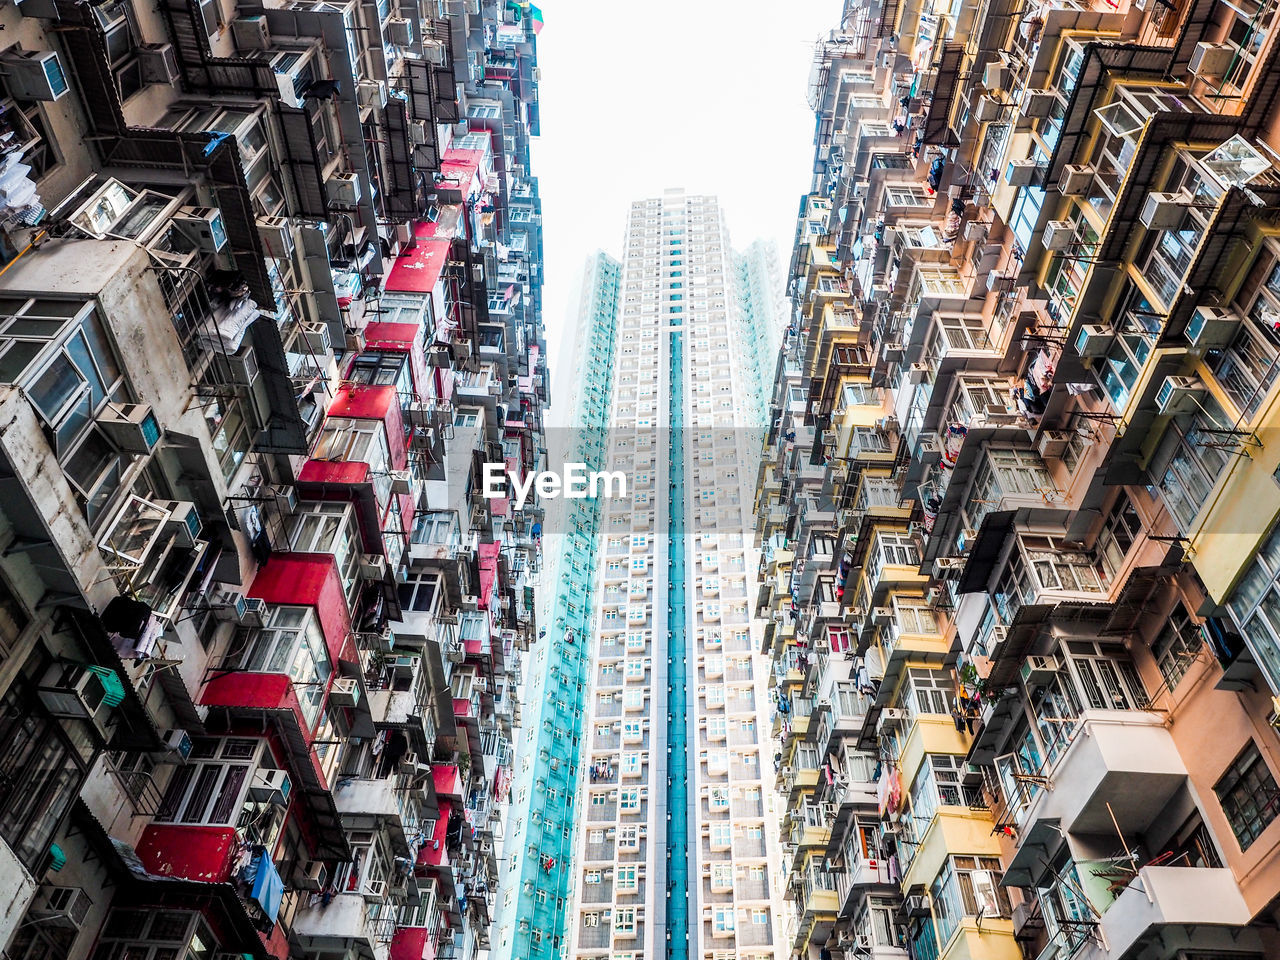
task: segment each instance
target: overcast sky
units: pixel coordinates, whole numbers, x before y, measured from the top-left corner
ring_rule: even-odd
[[[544,310],[555,405],[566,397],[565,376],[572,355],[563,341],[573,309],[582,261],[598,248],[619,257],[630,201],[660,195],[668,186],[717,195],[727,215],[734,248],[742,249],[759,237],[773,238],[783,259],[788,259],[799,201],[811,182],[814,118],[805,101],[814,41],[838,24],[841,0],[649,0],[625,4],[603,0],[541,0],[546,25],[538,39],[541,135],[533,144],[532,172],[538,177],[542,202],[545,263]]]

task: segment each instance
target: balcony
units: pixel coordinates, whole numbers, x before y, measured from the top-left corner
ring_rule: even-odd
[[[348,951],[360,956],[386,958],[387,951],[383,941],[391,938],[394,929],[388,925],[393,919],[382,920],[370,915],[372,907],[363,892],[336,893],[325,905],[308,906],[306,899],[292,919],[292,935],[306,951]]]
[[[1187,770],[1160,716],[1136,711],[1085,710],[1072,739],[1056,765],[1046,771],[1046,780],[1032,804],[1026,822],[1056,821],[1062,832],[1114,836],[1117,829],[1125,836],[1140,836],[1187,780]],[[1020,850],[1010,869],[1035,856],[1034,850]]]
[[[1137,881],[1123,890],[1101,919],[1100,930],[1109,950],[1091,942],[1081,960],[1102,960],[1107,957],[1123,957],[1137,953],[1142,946],[1153,941],[1162,942],[1167,928],[1178,928],[1177,942],[1189,951],[1186,956],[1220,950],[1246,950],[1256,943],[1256,930],[1239,930],[1250,923],[1252,912],[1242,897],[1231,870],[1222,868],[1149,867],[1139,870]],[[1169,947],[1143,956],[1161,957],[1184,956]],[[1242,935],[1251,941],[1245,944],[1237,940]]]

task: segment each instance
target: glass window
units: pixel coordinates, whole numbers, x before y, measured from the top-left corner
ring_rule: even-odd
[[[1214,790],[1242,850],[1247,850],[1276,816],[1277,807],[1280,802],[1280,789],[1254,743],[1250,742],[1215,785]]]

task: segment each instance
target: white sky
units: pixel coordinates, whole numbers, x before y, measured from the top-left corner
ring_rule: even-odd
[[[563,340],[575,309],[581,263],[598,248],[619,257],[630,201],[660,195],[668,186],[717,195],[727,215],[733,247],[743,249],[760,236],[773,239],[784,262],[789,258],[799,200],[811,182],[814,118],[805,99],[814,41],[838,25],[841,0],[649,0],[628,3],[615,0],[540,0],[546,23],[538,39],[541,136],[532,143],[532,173],[538,177],[543,210],[544,302],[553,404],[562,415],[572,354]]]

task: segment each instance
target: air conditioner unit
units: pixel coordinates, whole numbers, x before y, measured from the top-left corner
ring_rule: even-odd
[[[183,760],[189,759],[193,745],[192,737],[184,729],[176,728],[164,732],[163,739],[166,751],[176,754]]]
[[[1197,306],[1186,327],[1186,337],[1194,347],[1204,349],[1217,349],[1229,345],[1235,338],[1241,326],[1241,318],[1234,311],[1206,306]]]
[[[1167,376],[1156,393],[1156,404],[1160,414],[1174,414],[1189,402],[1194,401],[1195,397],[1205,392],[1204,384],[1197,377],[1175,376]]]
[[[919,384],[926,378],[929,369],[927,363],[917,362],[911,364],[908,373],[908,382],[914,384]]]
[[[326,865],[320,861],[304,860],[298,863],[295,869],[295,885],[299,890],[318,891],[323,890],[327,885],[328,878]]]
[[[1075,344],[1076,352],[1082,357],[1096,357],[1104,355],[1110,350],[1114,342],[1115,336],[1111,329],[1100,324],[1083,324],[1077,336]]]
[[[359,201],[361,194],[360,182],[357,176],[351,173],[334,173],[326,181],[326,191],[329,200],[334,203],[353,205]]]
[[[272,484],[268,489],[269,494],[274,500],[277,508],[282,514],[291,515],[296,511],[298,504],[297,488],[289,484]]]
[[[999,98],[991,96],[980,96],[977,102],[975,112],[976,119],[980,122],[987,122],[999,120],[1004,105]]]
[[[963,230],[963,236],[966,241],[977,241],[982,239],[987,235],[988,226],[985,221],[978,219],[973,219],[965,222]]]
[[[260,628],[264,625],[268,612],[267,602],[263,599],[245,597],[244,602],[244,611],[240,621],[241,626],[253,628]]]
[[[232,20],[231,25],[234,42],[238,51],[259,50],[268,50],[272,44],[266,16],[261,16],[240,17]]]
[[[283,770],[275,769],[259,769],[253,773],[249,788],[249,795],[254,801],[282,805],[287,803],[291,789],[291,783],[287,773]]]
[[[424,145],[427,139],[426,134],[426,121],[414,120],[409,122],[408,129],[410,142],[415,145]]]
[[[311,353],[315,355],[324,355],[330,353],[332,349],[328,325],[324,322],[307,324],[303,327],[304,342]]]
[[[963,528],[958,538],[957,547],[962,554],[967,552],[970,549],[977,538],[977,530],[973,528]]]
[[[226,354],[218,352],[213,353],[213,365],[216,369],[221,380],[227,383],[250,386],[259,378],[260,371],[253,345],[245,344],[235,354]]]
[[[161,435],[161,429],[150,405],[142,404],[109,403],[96,418],[97,425],[117,449],[124,453],[135,454],[146,454],[156,447]]]
[[[364,898],[368,902],[380,902],[384,900],[386,896],[387,885],[385,881],[381,880],[368,879],[364,882],[361,892]]]
[[[48,51],[19,51],[13,48],[0,55],[0,72],[11,95],[20,100],[56,101],[68,92],[69,86],[57,52]]]
[[[927,917],[930,913],[930,909],[929,898],[925,895],[915,895],[904,898],[903,905],[903,913],[910,917]]]
[[[1029,656],[1022,663],[1020,669],[1020,675],[1024,684],[1029,687],[1036,687],[1041,686],[1052,681],[1059,671],[1059,663],[1056,657],[1050,656]]]
[[[411,21],[405,18],[391,17],[386,22],[386,34],[389,42],[394,45],[401,46],[407,46],[413,43],[413,33]]]
[[[1002,273],[993,269],[987,276],[986,281],[986,285],[989,292],[1004,293],[1010,293],[1015,289],[1017,281],[1017,275]]]
[[[330,688],[329,701],[332,705],[344,707],[354,707],[358,705],[360,697],[360,688],[357,678],[339,678],[334,680]]]
[[[895,729],[901,725],[907,718],[907,714],[905,710],[898,708],[886,708],[881,711],[877,724],[876,730],[878,735],[885,731]]]
[[[959,579],[964,569],[966,559],[962,557],[941,557],[934,560],[934,578],[941,580],[952,580]]]
[[[1029,159],[1014,160],[1010,161],[1006,170],[1005,180],[1009,185],[1018,186],[1029,186],[1033,184],[1037,175],[1039,164],[1035,159]]]
[[[875,607],[872,612],[872,616],[875,623],[881,625],[887,625],[893,622],[894,617],[892,607]]]
[[[884,359],[890,362],[898,362],[903,358],[904,347],[901,342],[885,342],[882,347],[881,354]]]
[[[288,218],[276,216],[257,217],[256,223],[258,234],[267,257],[274,259],[285,259],[292,255],[294,247],[292,226]]]
[[[359,563],[359,576],[367,580],[381,580],[385,578],[386,566],[386,558],[380,554],[362,554]]]
[[[1048,118],[1057,102],[1056,94],[1052,91],[1028,89],[1024,95],[1021,107],[1021,111],[1024,117],[1035,119]]]
[[[1013,81],[1013,71],[1002,60],[996,60],[987,63],[984,68],[983,77],[983,86],[988,90],[1009,90]]]
[[[142,79],[147,83],[174,84],[181,76],[174,47],[168,43],[146,43],[138,46],[138,59]]]
[[[404,774],[412,774],[417,772],[419,763],[416,753],[412,752],[407,752],[400,756],[397,766],[398,772]],[[417,659],[415,658],[396,658],[401,660],[406,659]]]
[[[1043,234],[1042,241],[1044,247],[1050,251],[1059,251],[1067,249],[1075,238],[1076,227],[1073,222],[1065,220],[1055,220],[1048,223]]]
[[[1003,647],[1007,640],[1008,636],[1008,627],[1001,625],[997,625],[992,627],[989,637],[988,644],[988,655],[990,659],[994,660],[998,658],[1003,651]]]
[[[172,217],[174,225],[180,229],[185,236],[197,245],[203,253],[218,253],[227,243],[227,236],[220,208],[208,207],[184,207]]]
[[[1180,227],[1186,213],[1187,198],[1179,194],[1154,192],[1147,196],[1139,216],[1140,221],[1144,227],[1153,230],[1164,230]]]
[[[78,931],[83,925],[92,906],[92,900],[82,888],[64,886],[40,885],[27,913],[43,925]]]
[[[113,707],[120,702],[119,692],[108,691],[99,673],[82,665],[69,665],[64,663],[51,666],[43,682],[38,688],[38,695],[46,710],[54,716],[92,719],[104,702]]]
[[[478,610],[479,604],[479,598],[474,595],[462,595],[460,603],[460,607],[463,611],[472,612]]]
[[[406,495],[412,493],[412,473],[408,470],[401,470],[397,471],[390,471],[391,491],[394,494]]]
[[[1070,431],[1045,430],[1037,437],[1036,446],[1042,458],[1061,458],[1069,446],[1072,436]]]
[[[162,506],[170,512],[170,516],[166,524],[166,530],[171,530],[177,532],[180,542],[187,547],[194,547],[202,531],[202,522],[195,504],[189,501],[158,501],[157,505]]]
[[[246,599],[243,595],[232,591],[221,591],[213,595],[209,602],[209,608],[214,614],[216,620],[223,622],[231,622],[239,624],[244,618],[247,612]]]
[[[278,91],[281,101],[288,106],[298,110],[304,106],[303,93],[310,84],[313,74],[312,56],[310,50],[302,51],[287,50],[277,54],[270,60],[270,66],[276,77]]]
[[[1221,77],[1229,70],[1233,61],[1238,56],[1236,47],[1229,43],[1197,42],[1190,57],[1189,70],[1192,75]]]
[[[362,79],[357,82],[357,102],[362,107],[368,107],[372,106],[385,107],[387,102],[387,87],[385,81],[377,80]]]
[[[1092,165],[1084,164],[1069,164],[1064,166],[1059,183],[1059,190],[1063,195],[1072,196],[1078,196],[1086,194],[1091,188],[1094,177],[1094,169]]]

